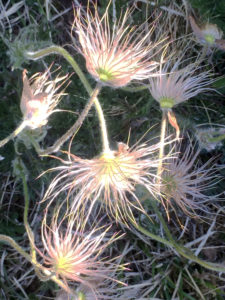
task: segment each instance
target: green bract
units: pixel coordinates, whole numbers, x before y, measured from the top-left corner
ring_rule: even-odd
[[[175,103],[174,99],[166,97],[164,97],[160,99],[160,104],[161,108],[170,109],[175,105]]]

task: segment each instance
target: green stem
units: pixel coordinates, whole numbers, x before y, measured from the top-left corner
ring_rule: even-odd
[[[24,251],[12,238],[5,235],[0,235],[0,242],[3,242],[8,244],[24,257],[34,266],[34,269],[36,274],[39,278],[40,280],[45,281],[50,279],[57,283],[58,285],[67,291],[67,292],[72,294],[71,290],[59,279],[49,270],[38,263],[36,258],[35,243],[34,235],[32,230],[29,225],[28,221],[29,203],[29,195],[25,172],[24,167],[22,163],[20,163],[18,167],[20,171],[19,175],[22,180],[24,193],[25,202],[24,213],[24,225],[26,229],[30,243],[31,251],[31,255]]]
[[[150,238],[163,244],[170,247],[173,247],[173,244],[169,241],[161,237],[150,232],[146,229],[141,226],[135,222],[131,222],[133,223],[133,227],[134,225],[138,231],[142,232],[142,233]]]
[[[58,151],[60,148],[72,135],[78,131],[87,115],[91,108],[94,101],[98,95],[101,89],[102,85],[98,83],[91,96],[89,100],[79,117],[71,128],[60,138],[53,144],[53,146],[46,148],[48,149],[42,150],[38,153],[44,155]]]
[[[12,139],[16,137],[27,125],[26,121],[23,121],[9,136],[4,139],[0,141],[0,148],[2,147]]]
[[[175,242],[172,235],[169,230],[164,219],[161,214],[157,206],[156,201],[152,200],[150,201],[152,202],[150,202],[156,214],[160,221],[167,236],[171,243]]]
[[[31,255],[30,255],[21,248],[12,238],[5,235],[1,235],[0,233],[0,241],[9,245],[13,248],[19,253],[37,269],[41,270],[45,275],[44,277],[42,274],[42,277],[48,280],[50,279],[57,283],[57,284],[68,292],[72,294],[73,293],[69,290],[68,289],[63,282],[59,279],[50,271],[44,267],[35,260],[34,261]]]
[[[162,168],[162,162],[164,155],[165,140],[166,128],[166,112],[164,109],[162,112],[161,128],[160,141],[159,158],[159,162],[157,172],[157,183],[160,184],[161,182]]]
[[[208,49],[209,51],[209,47],[210,46],[207,45],[203,46],[200,57],[196,59],[197,65],[199,65],[201,61],[202,63],[207,55]]]
[[[122,87],[122,90],[129,92],[138,92],[149,88],[151,86],[149,85],[142,85],[144,86],[132,87]]]
[[[199,258],[189,249],[177,243],[174,239],[166,224],[166,223],[161,214],[157,206],[157,203],[155,199],[154,201],[146,190],[146,194],[141,198],[141,201],[146,201],[144,200],[149,199],[152,206],[162,225],[168,239],[169,240],[162,238],[161,237],[150,232],[135,222],[133,221],[132,223],[134,227],[145,235],[152,239],[161,243],[165,245],[173,248],[182,256],[192,261],[197,263],[202,266],[206,268],[214,271],[221,272],[225,273],[225,268],[218,264],[205,261]]]
[[[44,277],[46,278],[47,275],[48,279],[49,279],[50,275],[51,277],[51,272],[46,269],[40,264],[36,261],[36,258],[34,261],[33,257],[23,250],[12,238],[5,235],[0,235],[0,242],[3,242],[8,244],[13,248],[25,258],[34,266],[35,270],[37,269],[41,270],[45,273],[46,276],[42,277],[45,281]]]
[[[137,224],[138,223],[133,222],[133,224],[137,229],[137,230],[141,232],[152,239],[161,243],[167,246],[172,247],[176,250],[179,254],[187,259],[197,263],[207,269],[219,272],[221,272],[225,273],[225,268],[218,264],[205,261],[199,258],[195,255],[193,253],[190,249],[187,248],[182,245],[177,244],[174,240],[170,241],[172,240],[169,241],[158,236],[153,234],[144,228]],[[163,227],[166,232],[164,225]]]
[[[26,173],[25,168],[23,164],[19,158],[18,160],[18,164],[17,169],[21,171],[20,172],[19,175],[22,180],[23,186],[25,203],[24,210],[24,225],[29,239],[31,251],[31,256],[32,262],[34,266],[35,272],[41,281],[46,281],[46,275],[43,275],[41,272],[39,267],[37,267],[38,262],[37,264],[35,245],[35,241],[33,232],[29,225],[28,221],[29,203],[29,195],[27,183],[26,178]]]
[[[94,93],[90,85],[81,69],[74,59],[69,53],[68,51],[63,48],[59,46],[54,45],[41,50],[34,52],[27,52],[27,58],[35,60],[48,55],[53,54],[58,54],[62,55],[73,68],[76,73],[79,77],[90,97]],[[108,151],[109,147],[108,137],[106,124],[101,106],[98,100],[97,95],[93,101],[97,112],[100,124],[102,138],[103,146],[103,151]],[[76,122],[67,132],[63,137],[56,142],[53,146],[46,149],[47,150],[41,150],[37,152],[40,154],[48,154],[57,151],[62,144],[73,134],[78,127],[74,125],[78,122]],[[87,104],[83,111],[87,111]],[[85,118],[91,106],[89,108],[85,116]],[[71,135],[67,137],[67,134]]]
[[[32,257],[21,248],[12,238],[5,235],[0,234],[0,242],[3,242],[8,244],[24,257],[31,263],[33,264],[33,262]]]
[[[208,269],[213,270],[219,272],[224,272],[225,274],[225,267],[222,267],[218,264],[205,261],[199,258],[189,249],[177,243],[172,236],[157,206],[155,201],[153,200],[152,199],[151,204],[160,221],[167,236],[169,240],[169,244],[181,255],[186,258],[192,261],[197,263],[202,266]],[[165,244],[163,240],[162,242]]]
[[[62,55],[73,68],[76,73],[80,79],[83,84],[89,95],[91,95],[92,91],[92,89],[84,74],[81,70],[79,66],[73,58],[69,53],[68,51],[61,47],[60,46],[52,45],[52,46],[45,48],[35,52],[26,52],[27,59],[28,58],[34,60],[36,60],[49,55],[52,54],[58,54]]]
[[[27,131],[26,134],[29,138],[29,139],[32,144],[34,148],[37,153],[41,153],[41,151],[43,151],[40,147],[39,143],[36,141],[32,134],[29,134],[31,133]]]
[[[208,141],[211,142],[215,143],[218,142],[223,141],[221,140],[225,139],[225,134],[215,137],[209,138],[208,137]]]
[[[97,113],[98,111],[98,116],[100,124],[102,138],[103,146],[103,152],[108,152],[110,150],[108,136],[106,124],[103,111],[99,101],[95,101],[95,106]]]
[[[23,184],[24,196],[25,200],[24,215],[24,225],[26,229],[30,243],[31,250],[32,260],[36,262],[36,253],[34,245],[35,245],[34,236],[33,232],[29,225],[28,220],[29,202],[29,197],[28,188],[25,175],[24,172],[21,172],[21,176],[20,174]]]

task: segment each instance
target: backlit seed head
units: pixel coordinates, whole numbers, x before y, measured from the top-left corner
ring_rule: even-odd
[[[170,58],[165,61],[163,56],[160,65],[160,70],[157,76],[149,78],[149,90],[153,98],[159,103],[162,110],[171,110],[174,106],[179,104],[199,94],[213,89],[208,86],[216,80],[212,78],[212,75],[209,70],[202,72],[198,62],[191,63],[187,64],[187,60],[183,56],[188,52],[189,46],[184,49],[182,53],[174,51]]]
[[[125,222],[131,218],[134,219],[133,213],[133,209],[137,209],[143,212],[144,210],[140,201],[135,194],[135,189],[137,185],[142,185],[153,194],[154,186],[153,181],[155,169],[158,167],[158,160],[154,158],[153,154],[158,150],[159,145],[148,146],[147,144],[144,144],[130,148],[126,144],[118,143],[118,150],[114,151],[110,150],[93,159],[83,159],[71,154],[70,155],[71,161],[62,161],[68,166],[61,166],[55,169],[62,170],[55,178],[51,184],[44,198],[49,198],[53,200],[62,192],[69,191],[69,197],[71,197],[74,207],[81,206],[90,201],[92,207],[97,201],[105,208],[109,215],[114,217],[117,221],[119,220]]]
[[[52,114],[62,95],[66,95],[62,92],[64,91],[57,92],[67,80],[67,76],[57,77],[53,80],[49,80],[49,76],[50,68],[43,73],[44,74],[37,73],[33,75],[29,80],[26,74],[27,74],[27,70],[23,70],[23,88],[20,106],[23,116],[24,120],[31,129],[35,129],[40,127],[44,125],[48,122],[48,117]]]
[[[102,280],[113,280],[110,274],[114,274],[117,270],[119,266],[116,264],[112,263],[113,259],[103,259],[102,255],[105,250],[112,242],[118,238],[118,234],[114,234],[109,238],[105,237],[109,227],[105,227],[94,225],[90,228],[87,217],[79,214],[74,215],[71,213],[61,218],[59,217],[61,213],[58,212],[52,216],[51,225],[47,225],[46,214],[42,226],[42,236],[43,250],[37,249],[38,253],[43,257],[46,268],[54,274],[59,279],[63,282],[63,287],[65,291],[70,293],[69,283],[72,282],[83,284],[89,288],[95,296],[95,288],[92,282]]]
[[[128,24],[128,20],[132,12],[132,9],[127,9],[111,30],[109,22],[109,5],[107,8],[103,16],[100,17],[96,6],[94,6],[94,15],[88,7],[86,15],[80,8],[75,9],[75,18],[73,28],[78,36],[79,40],[79,45],[75,43],[78,50],[84,57],[86,61],[86,66],[89,73],[93,76],[95,80],[99,81],[106,85],[116,88],[124,86],[130,83],[131,80],[142,80],[148,78],[153,75],[153,70],[157,67],[157,63],[151,60],[153,54],[153,50],[156,46],[149,40],[154,28],[154,24],[143,36],[143,30],[144,26],[137,28]]]
[[[221,40],[222,36],[223,36],[223,32],[218,28],[216,24],[210,24],[208,23],[201,27],[198,26],[193,17],[190,16],[189,18],[192,29],[199,42],[204,45],[206,45],[209,47],[218,47],[217,42],[217,40]]]
[[[206,210],[206,204],[215,199],[216,199],[217,195],[207,195],[207,192],[212,189],[218,176],[215,173],[216,169],[216,165],[212,164],[212,160],[210,160],[201,166],[196,166],[197,158],[200,152],[200,149],[195,150],[191,144],[186,147],[185,151],[180,153],[178,157],[174,157],[164,165],[164,170],[161,176],[162,176],[161,182],[162,184],[161,188],[162,198],[164,202],[164,206],[171,205],[173,200],[186,214],[192,215],[196,215],[195,210]],[[178,147],[178,154],[179,152],[179,145]]]

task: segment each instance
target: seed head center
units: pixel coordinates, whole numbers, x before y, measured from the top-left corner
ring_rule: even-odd
[[[173,98],[166,97],[162,97],[160,100],[160,104],[161,108],[170,109],[175,105],[175,102]]]
[[[115,77],[110,73],[111,72],[107,70],[102,68],[98,68],[97,71],[97,72],[99,75],[99,79],[103,82],[107,82],[113,79]]]
[[[213,45],[215,43],[215,39],[213,35],[211,34],[205,34],[204,39],[205,37],[205,40],[208,44]]]

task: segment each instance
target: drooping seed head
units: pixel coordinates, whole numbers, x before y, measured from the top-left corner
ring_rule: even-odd
[[[208,23],[203,26],[204,27],[199,27],[195,21],[193,17],[190,16],[189,18],[192,29],[199,42],[204,45],[206,45],[211,48],[212,47],[219,47],[218,43],[221,39],[223,35],[223,32],[218,28],[216,24],[210,24]]]
[[[64,91],[57,92],[67,80],[67,76],[57,77],[53,80],[49,80],[49,76],[50,68],[42,74],[38,73],[34,74],[29,80],[26,74],[27,72],[25,69],[23,72],[23,88],[20,106],[23,116],[24,120],[31,129],[35,129],[47,124],[48,118],[54,111],[54,109],[58,103],[62,95],[66,95],[62,92]]]

